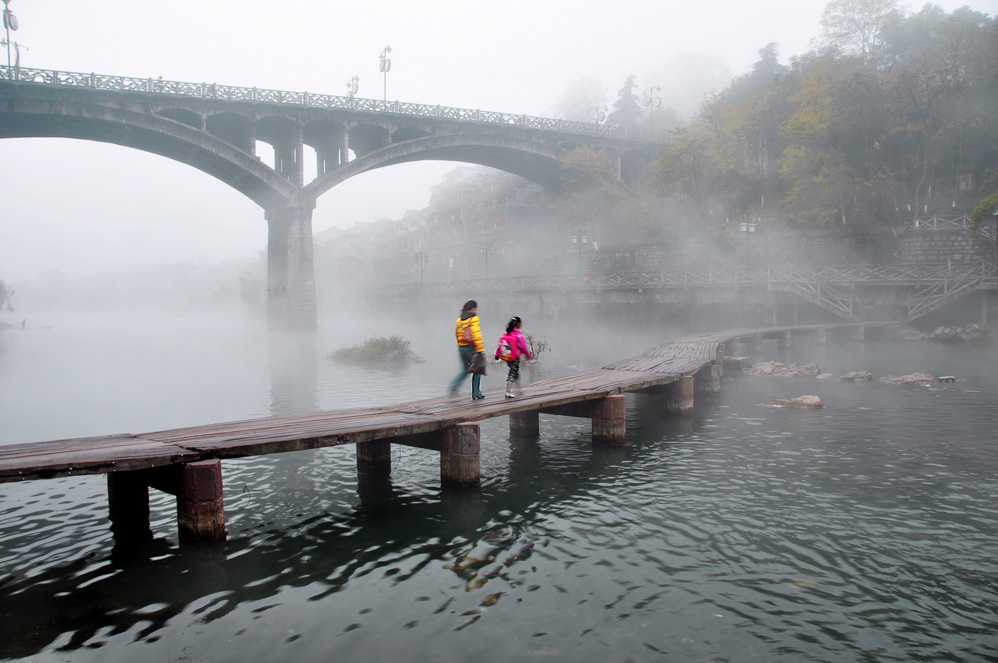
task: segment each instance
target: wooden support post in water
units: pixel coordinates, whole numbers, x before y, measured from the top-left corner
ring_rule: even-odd
[[[182,540],[214,541],[224,539],[225,533],[222,491],[221,460],[216,459],[183,464],[181,468],[176,494],[179,532]]]
[[[441,483],[459,486],[478,486],[480,482],[480,428],[477,422],[466,422],[458,424],[455,428],[445,432],[441,454]]]
[[[622,394],[608,396],[604,399],[593,404],[592,413],[592,438],[594,443],[624,444],[626,437],[626,396]]]
[[[704,367],[694,375],[695,391],[701,393],[720,393],[721,389],[721,367],[712,364]]]
[[[715,363],[718,369],[718,373],[719,377],[723,375],[723,369],[725,353],[725,345],[722,343],[718,345],[715,357]]]
[[[790,330],[784,330],[779,334],[777,341],[777,345],[778,349],[788,349],[792,347],[792,334]]]
[[[374,440],[356,444],[356,457],[358,474],[365,477],[379,477],[391,475],[391,444],[389,440]]]
[[[111,472],[107,476],[109,503],[109,515],[112,531],[116,538],[134,541],[153,538],[150,526],[149,491],[148,481],[140,470],[127,472]]]
[[[525,437],[535,437],[539,436],[539,410],[510,413],[509,420],[510,433]]]
[[[668,389],[666,399],[666,412],[673,413],[684,415],[688,415],[692,414],[694,410],[695,391],[694,376],[683,376],[678,380],[668,385]]]
[[[741,342],[739,338],[729,339],[725,344],[726,356],[739,356],[742,352]]]
[[[744,343],[746,347],[746,352],[750,354],[755,354],[762,351],[762,338],[761,334],[755,334],[745,338]]]

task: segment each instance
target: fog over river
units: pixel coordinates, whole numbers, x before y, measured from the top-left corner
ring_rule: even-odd
[[[998,463],[994,440],[997,349],[891,339],[859,341],[831,336],[826,346],[801,338],[787,351],[768,340],[754,360],[816,362],[837,379],[759,377],[726,371],[720,397],[701,399],[692,419],[665,417],[654,400],[629,395],[625,448],[592,447],[588,420],[542,415],[539,440],[511,438],[506,417],[482,422],[482,487],[476,491],[440,491],[438,455],[413,448],[394,447],[389,485],[358,485],[353,448],[339,448],[223,461],[228,540],[220,546],[179,546],[174,498],[151,491],[153,541],[140,551],[116,546],[109,528],[104,475],[0,485],[0,659],[35,663],[134,661],[835,661],[998,661],[998,561],[993,553],[998,530]],[[459,366],[452,328],[461,302],[451,312],[409,323],[386,311],[362,324],[350,316],[322,321],[316,336],[272,336],[260,319],[201,317],[52,316],[35,329],[0,331],[0,444],[124,432],[135,433],[205,423],[440,397]],[[680,336],[688,329],[638,330],[623,321],[591,326],[524,317],[524,331],[548,342],[539,364],[521,371],[526,382],[589,370]],[[426,362],[388,369],[345,366],[325,358],[338,348],[394,333],[406,337]],[[956,376],[958,381],[913,389],[883,383],[876,378],[916,372]],[[822,410],[780,410],[765,401],[815,393],[826,403]],[[509,313],[481,308],[487,345],[493,346]],[[496,368],[482,381],[489,398],[501,398],[504,375]],[[873,372],[873,382],[845,383],[837,377],[858,369]]]

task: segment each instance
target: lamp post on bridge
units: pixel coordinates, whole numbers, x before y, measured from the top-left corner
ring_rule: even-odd
[[[391,50],[390,44],[383,49],[379,57],[379,70],[384,76],[384,101],[387,101],[387,74],[391,67],[391,60],[387,57]]]
[[[756,232],[756,223],[754,219],[752,221],[740,223],[740,231],[745,233],[746,241],[746,265],[747,269],[751,269],[750,254],[750,237],[752,233]]]
[[[351,79],[347,81],[346,85],[348,92],[349,99],[353,99],[357,93],[359,89],[359,77],[355,74]]]
[[[606,118],[606,114],[607,106],[601,106],[589,107],[588,110],[594,112],[594,125],[598,126],[604,122]]]
[[[660,85],[656,85],[644,91],[642,103],[645,107],[649,107],[649,117],[650,131],[654,132],[653,118],[655,109],[661,107],[662,103],[661,97],[655,96],[654,92],[660,92]]]
[[[11,45],[10,32],[19,30],[19,21],[9,8],[9,4],[10,0],[3,0],[4,4],[3,15],[3,22],[5,30],[5,42],[7,53],[7,60],[8,78],[11,78],[10,74],[11,66]]]

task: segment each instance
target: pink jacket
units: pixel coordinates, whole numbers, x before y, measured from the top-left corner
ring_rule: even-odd
[[[504,338],[509,338],[509,342],[512,352],[512,360],[518,359],[522,354],[531,359],[532,355],[528,344],[525,337],[518,328],[508,333],[504,333],[500,340],[500,347]],[[498,348],[496,354],[498,357]]]

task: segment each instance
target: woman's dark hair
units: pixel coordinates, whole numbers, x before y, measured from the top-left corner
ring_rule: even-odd
[[[521,320],[519,316],[515,316],[510,319],[505,329],[506,333],[511,333],[515,329],[520,326]]]
[[[469,311],[472,309],[477,308],[478,303],[474,300],[468,300],[463,306],[462,313]]]

